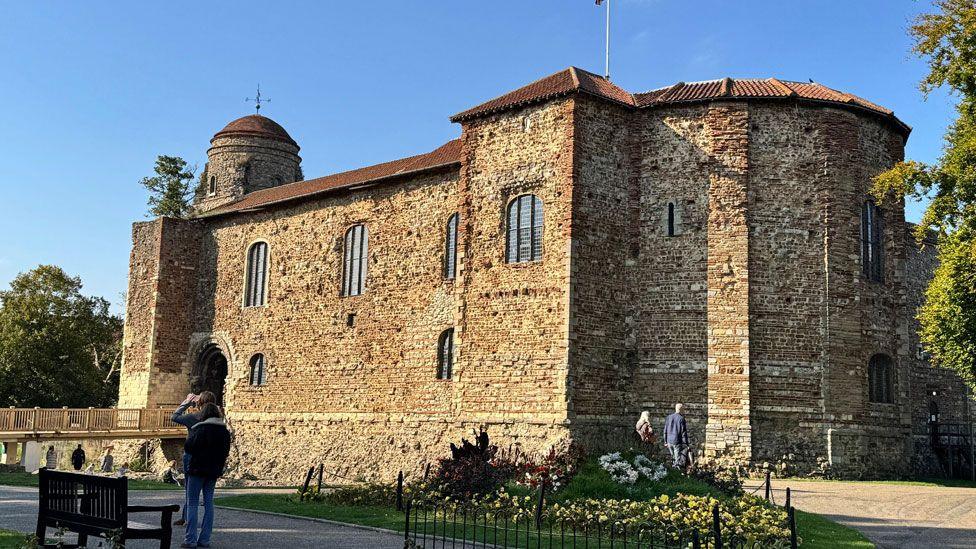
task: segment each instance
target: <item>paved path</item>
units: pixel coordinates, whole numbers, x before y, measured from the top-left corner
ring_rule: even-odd
[[[860,531],[881,548],[920,548],[924,547],[957,548],[976,548],[976,488],[958,488],[861,482],[819,481],[793,481],[772,479],[774,501],[781,504],[785,501],[785,487],[790,486],[793,506],[799,509],[819,514]],[[753,481],[746,484],[754,489],[760,483]]]
[[[250,548],[381,549],[401,549],[403,545],[402,535],[299,519],[272,516],[239,510],[217,509],[213,543],[214,549]],[[37,489],[31,488],[0,486],[0,528],[32,533],[36,523],[37,501]],[[129,504],[159,505],[179,502],[181,491],[131,491]],[[158,542],[139,542],[126,543],[128,549],[158,548]],[[271,490],[250,489],[246,490],[218,490],[218,495],[264,492]],[[98,539],[89,538],[89,547],[98,547]],[[182,529],[175,526],[174,537],[181,537]],[[173,542],[173,547],[178,547],[181,539]],[[49,536],[54,532],[48,530]]]

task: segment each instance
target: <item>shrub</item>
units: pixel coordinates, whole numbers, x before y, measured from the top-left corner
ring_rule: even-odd
[[[706,483],[727,494],[733,496],[738,496],[743,494],[743,488],[741,478],[736,467],[727,467],[717,462],[706,463],[697,464],[688,472],[688,476]]]
[[[620,484],[634,485],[641,476],[653,481],[658,481],[667,476],[668,471],[665,465],[654,462],[642,454],[637,454],[631,461],[622,456],[620,452],[614,452],[600,457],[598,461],[601,467],[608,472],[613,480]]]
[[[496,489],[502,480],[492,462],[497,452],[497,447],[491,445],[486,431],[480,431],[474,444],[464,439],[459,447],[451,443],[451,458],[439,459],[437,471],[432,483],[432,488],[442,494],[456,499],[469,498],[475,495],[488,493]]]
[[[550,490],[555,491],[565,486],[578,473],[582,459],[586,456],[580,446],[573,444],[559,446],[553,446],[545,456],[538,460],[528,459],[517,466],[514,478],[515,482],[532,489],[537,489],[544,484]]]

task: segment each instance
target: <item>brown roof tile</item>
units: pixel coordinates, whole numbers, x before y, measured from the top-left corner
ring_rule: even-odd
[[[508,93],[452,116],[451,121],[456,122],[546,100],[581,91],[633,107],[634,103],[632,95],[604,78],[576,67],[571,67],[548,76]]]
[[[460,139],[454,139],[431,152],[375,165],[313,179],[252,192],[235,202],[215,209],[202,215],[206,217],[254,209],[270,205],[388,179],[395,177],[453,165],[460,163]]]
[[[230,135],[244,135],[264,137],[281,140],[297,146],[297,144],[282,126],[270,118],[255,114],[246,116],[235,120],[226,125],[225,127],[214,135],[214,138]]]

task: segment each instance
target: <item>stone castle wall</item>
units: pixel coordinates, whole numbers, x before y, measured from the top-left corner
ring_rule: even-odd
[[[784,474],[829,470],[842,475],[905,473],[919,431],[919,396],[933,387],[946,392],[945,416],[968,413],[957,382],[918,363],[912,317],[932,262],[905,245],[902,204],[886,205],[885,283],[864,281],[860,263],[860,209],[873,176],[902,157],[903,137],[871,116],[820,106],[733,102],[680,105],[636,111],[581,95],[487,116],[464,123],[460,170],[451,168],[256,211],[181,223],[164,220],[135,227],[123,391],[125,402],[176,402],[196,374],[199,351],[215,343],[229,360],[224,402],[236,437],[233,474],[293,484],[310,465],[321,462],[339,478],[393,478],[397,470],[416,472],[446,453],[448,444],[486,425],[496,443],[538,453],[569,437],[594,450],[629,444],[638,412],[650,410],[659,431],[676,401],[685,403],[694,445],[709,458],[729,456],[746,466],[778,466]],[[534,193],[544,204],[543,261],[506,264],[506,208],[513,198]],[[366,291],[358,297],[340,297],[344,233],[359,222],[370,231]],[[246,251],[258,239],[269,243],[268,303],[262,307],[241,307]],[[867,365],[872,354],[884,352],[896,360],[896,403],[868,403]],[[460,215],[457,278],[445,281],[442,271],[446,222],[454,212]],[[436,380],[437,338],[454,327],[455,359],[453,380]],[[258,352],[266,357],[267,385],[249,385],[249,361]],[[675,212],[673,237],[668,234],[669,203]]]

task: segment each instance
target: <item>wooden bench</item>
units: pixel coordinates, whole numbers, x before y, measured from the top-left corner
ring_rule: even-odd
[[[172,516],[180,509],[179,505],[153,506],[128,506],[128,478],[104,477],[42,468],[39,472],[39,503],[36,535],[40,544],[44,541],[47,527],[78,533],[78,546],[85,547],[89,535],[115,540],[121,544],[128,540],[139,539],[159,540],[161,549],[169,549],[172,537]],[[129,513],[161,513],[159,528],[129,523]]]

